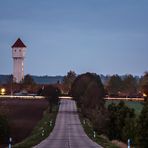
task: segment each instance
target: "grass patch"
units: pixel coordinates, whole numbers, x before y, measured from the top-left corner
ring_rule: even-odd
[[[114,144],[106,137],[102,135],[100,135],[96,133],[96,137],[94,139],[94,133],[92,124],[89,119],[83,117],[83,116],[79,111],[79,114],[80,120],[85,132],[88,136],[90,138],[94,141],[100,145],[105,148],[120,148]]]
[[[49,109],[47,109],[44,113],[43,117],[38,123],[33,130],[30,136],[25,139],[21,142],[12,146],[12,148],[30,148],[35,145],[39,143],[47,137],[48,137],[51,132],[53,128],[55,123],[56,117],[58,110],[58,106],[54,106],[53,108],[53,112],[51,113],[48,112]]]
[[[124,101],[126,105],[130,108],[133,108],[135,111],[136,115],[140,115],[141,111],[143,107],[143,102],[127,101],[126,100]],[[121,101],[119,100],[106,100],[106,103],[105,104],[107,108],[109,104],[113,103],[117,104]]]

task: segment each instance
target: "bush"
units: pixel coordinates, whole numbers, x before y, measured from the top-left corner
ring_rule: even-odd
[[[138,144],[139,144],[141,148],[147,148],[148,144],[148,103],[147,101],[144,105],[143,110],[142,109],[141,113],[139,117],[138,124]]]
[[[0,143],[4,143],[7,142],[9,134],[9,129],[8,122],[5,116],[0,115]]]
[[[59,102],[59,98],[58,98],[60,94],[60,90],[56,87],[52,85],[49,85],[45,87],[44,88],[39,90],[40,95],[42,95],[46,97],[49,103],[49,112],[52,112],[52,108],[53,104],[58,104]]]
[[[115,104],[113,103],[108,106],[109,116],[108,133],[108,135],[111,140],[114,139],[118,139],[127,142],[128,138],[132,139],[134,142],[135,138],[135,127],[136,129],[135,120],[135,114],[133,109],[130,109],[127,105],[126,107],[125,103],[122,101],[121,100],[119,104]]]

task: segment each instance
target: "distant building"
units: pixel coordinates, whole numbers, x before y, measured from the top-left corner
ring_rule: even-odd
[[[12,45],[12,50],[13,66],[13,81],[17,83],[21,82],[24,78],[24,63],[25,53],[26,45],[22,42],[20,38],[18,38],[16,42]]]

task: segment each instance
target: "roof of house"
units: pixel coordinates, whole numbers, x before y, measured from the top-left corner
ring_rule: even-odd
[[[20,38],[18,38],[16,42],[12,45],[12,48],[19,47],[26,47],[26,45],[22,42]]]

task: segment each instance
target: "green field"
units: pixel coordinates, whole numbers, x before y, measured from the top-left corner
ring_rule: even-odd
[[[142,102],[128,101],[124,100],[126,101],[124,101],[125,103],[129,108],[133,108],[134,109],[136,114],[139,115],[143,107],[143,103]],[[112,103],[118,103],[121,101],[119,100],[106,100],[106,106],[107,106]]]

